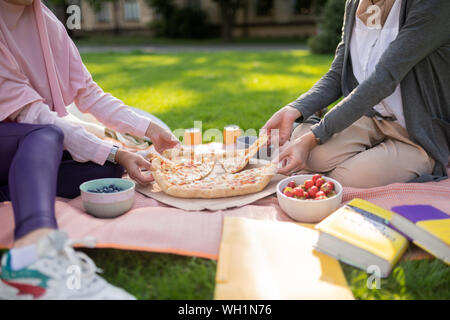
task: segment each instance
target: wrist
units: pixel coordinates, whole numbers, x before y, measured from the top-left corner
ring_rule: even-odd
[[[126,151],[125,151],[121,149],[120,149],[116,151],[115,161],[120,164],[123,165],[125,156],[126,156]]]
[[[293,121],[294,121],[302,116],[301,112],[297,109],[291,106],[292,105],[288,105],[284,108],[286,108],[290,119]]]
[[[146,132],[146,136],[149,138],[151,138],[153,134],[157,131],[157,126],[155,122],[153,121],[151,121],[147,128]]]

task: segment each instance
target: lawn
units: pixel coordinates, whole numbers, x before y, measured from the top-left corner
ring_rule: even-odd
[[[306,51],[293,51],[291,52],[245,52],[150,54],[91,53],[83,55],[83,59],[96,80],[105,90],[122,99],[125,103],[148,111],[164,120],[173,130],[192,127],[195,121],[201,120],[204,130],[215,128],[221,129],[228,124],[236,124],[245,130],[250,129],[259,129],[275,110],[293,100],[302,92],[308,90],[320,76],[324,74],[328,68],[331,60],[331,56],[311,55]]]
[[[254,52],[250,53],[230,52],[202,53],[146,54],[135,52],[130,54],[114,53],[95,53],[83,55],[83,59],[94,78],[103,88],[128,104],[149,111],[164,120],[172,129],[192,127],[194,120],[203,120],[203,129],[220,128],[228,124],[238,124],[242,129],[260,128],[273,112],[310,88],[318,78],[326,72],[332,60],[331,56],[312,55],[305,51],[285,52]],[[84,249],[104,271],[104,277],[113,284],[120,286],[141,299],[213,299],[216,261],[163,254],[111,250]],[[393,271],[390,277],[382,281],[380,290],[370,290],[366,288],[367,274],[344,264],[343,269],[349,284],[356,298],[365,299],[450,299],[450,268],[438,260],[401,262]]]

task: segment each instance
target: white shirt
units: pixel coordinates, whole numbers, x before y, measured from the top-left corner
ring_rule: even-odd
[[[383,27],[379,29],[367,27],[358,17],[356,17],[350,44],[350,51],[354,75],[359,83],[364,82],[375,70],[375,68],[384,52],[390,44],[397,36],[399,32],[399,22],[400,16],[401,0],[396,0]],[[406,127],[403,111],[403,105],[400,85],[398,85],[392,95],[386,98],[373,108],[383,116],[388,117],[395,116],[397,122],[404,127]]]

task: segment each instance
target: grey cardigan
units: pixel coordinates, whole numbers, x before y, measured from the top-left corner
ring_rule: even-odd
[[[313,126],[312,130],[322,143],[328,140],[334,134],[343,130],[364,115],[373,116],[377,113],[372,107],[393,93],[399,83],[401,87],[406,128],[411,139],[422,146],[436,162],[432,174],[418,177],[415,182],[435,181],[447,178],[446,167],[449,159],[450,129],[450,0],[403,0],[401,9],[399,34],[386,50],[376,67],[375,72],[365,81],[359,84],[353,74],[350,53],[350,41],[359,0],[347,0],[341,41],[337,48],[334,60],[329,71],[307,92],[290,104],[302,113],[300,120],[304,120],[343,96],[346,97],[329,111],[321,121]]]

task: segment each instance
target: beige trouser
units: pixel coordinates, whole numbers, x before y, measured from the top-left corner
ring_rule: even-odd
[[[410,140],[407,131],[398,124],[391,121],[379,120],[364,116],[349,127],[333,136],[330,140],[312,149],[305,168],[301,173],[310,172],[316,172],[325,174],[346,186],[363,188],[381,186],[396,182],[406,182],[424,174],[430,174],[434,167],[435,161],[426,153],[424,149]],[[308,132],[312,124],[300,124],[291,135],[292,140]]]

